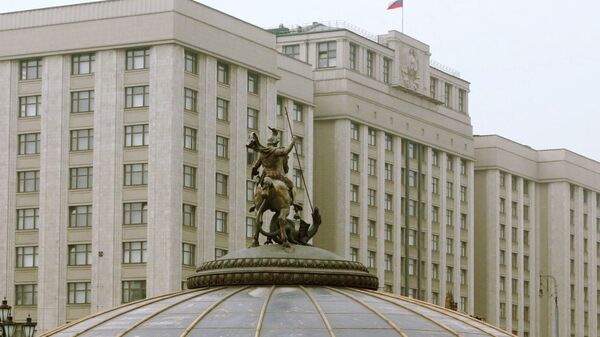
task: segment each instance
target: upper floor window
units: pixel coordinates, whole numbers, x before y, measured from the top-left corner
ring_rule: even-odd
[[[73,228],[82,227],[92,227],[92,205],[82,205],[80,206],[73,206],[69,207],[69,227]]]
[[[374,77],[374,69],[375,57],[375,53],[371,51],[367,51],[367,76],[372,77]]]
[[[122,281],[122,303],[127,303],[146,298],[146,280],[132,280],[130,281]]]
[[[435,99],[437,95],[436,96],[437,90],[437,86],[438,80],[435,78],[431,77],[430,80],[430,96]]]
[[[357,57],[358,53],[358,47],[356,44],[350,43],[350,49],[349,53],[350,57],[350,68],[354,70],[357,70],[358,66],[358,61]]]
[[[68,266],[74,266],[89,265],[91,264],[92,250],[92,244],[75,244],[68,246]]]
[[[374,129],[369,128],[368,131],[368,145],[375,146],[376,146],[376,130]]]
[[[299,103],[294,102],[293,106],[292,117],[294,121],[302,122],[303,120],[303,105]]]
[[[85,151],[93,149],[93,129],[82,129],[78,130],[70,130],[70,137],[71,141],[70,148],[71,151]]]
[[[279,96],[277,96],[276,103],[276,114],[280,116],[283,115],[284,109],[284,101],[283,97]]]
[[[17,230],[32,230],[38,228],[39,218],[39,208],[27,208],[25,209],[17,209]]]
[[[184,109],[190,111],[197,112],[197,91],[188,88],[184,88]]]
[[[72,100],[71,101],[71,112],[75,113],[90,112],[94,111],[94,90],[89,90],[87,91],[80,91],[71,93]]]
[[[20,79],[25,80],[41,79],[42,59],[30,59],[26,60],[20,61],[20,74],[21,72]]]
[[[125,147],[130,147],[147,146],[149,141],[149,124],[141,124],[139,125],[131,125],[125,126]]]
[[[72,55],[72,64],[71,71],[72,75],[76,75],[91,74],[95,72],[95,53],[86,53],[84,54]]]
[[[147,107],[149,104],[149,86],[136,86],[132,87],[126,87],[126,98],[125,107],[128,108]]]
[[[258,117],[259,111],[255,109],[251,108],[247,108],[247,125],[248,129],[257,130],[258,128]]]
[[[77,168],[70,168],[70,189],[88,189],[92,188],[93,182],[93,167],[79,167]]]
[[[196,227],[196,206],[188,204],[183,204],[182,221],[183,226],[194,227]]]
[[[297,44],[293,45],[291,45],[283,46],[283,53],[288,56],[298,59],[300,55],[299,45]]]
[[[147,224],[147,215],[148,207],[147,202],[135,202],[131,203],[123,203],[123,225],[143,225]]]
[[[68,304],[87,304],[91,303],[91,282],[67,282],[68,288]]]
[[[19,284],[15,286],[15,300],[17,306],[36,305],[37,303],[37,284]]]
[[[138,264],[147,262],[147,241],[136,241],[134,242],[123,242],[123,253],[122,262],[125,264]]]
[[[225,63],[221,62],[217,62],[217,79],[218,83],[229,85],[229,65]]]
[[[186,243],[182,243],[182,265],[189,266],[194,266],[195,264],[195,246],[194,244]]]
[[[18,135],[19,150],[18,153],[19,155],[36,154],[40,154],[40,133],[29,133],[27,134],[22,134]]]
[[[444,90],[444,103],[446,107],[450,108],[451,106],[451,91],[452,87],[451,84],[447,83],[445,83]]]
[[[16,247],[16,268],[30,268],[38,266],[38,246],[27,246],[25,247]]]
[[[183,187],[195,189],[196,187],[196,175],[197,169],[194,167],[186,165],[183,165]]]
[[[19,112],[19,117],[35,117],[40,115],[41,109],[40,111],[41,105],[41,95],[35,95],[33,96],[27,96],[19,97],[19,103],[20,107]]]
[[[39,184],[40,178],[39,169],[34,171],[24,171],[18,172],[18,193],[31,192],[39,192]]]
[[[126,186],[143,185],[147,185],[148,171],[148,163],[141,163],[137,164],[124,164],[124,185]]]
[[[187,127],[184,126],[184,148],[190,150],[195,151],[197,147],[197,130],[193,128]]]
[[[226,196],[228,195],[228,176],[224,174],[218,173],[216,173],[216,193],[217,195]]]
[[[298,136],[296,136],[295,139],[295,150],[297,154],[297,155],[301,156],[304,155],[304,150],[303,152],[304,145],[303,147],[304,139],[305,138]]]
[[[147,69],[149,66],[149,55],[150,51],[147,47],[142,49],[135,49],[126,51],[126,70]]]
[[[359,126],[358,124],[354,122],[350,122],[351,132],[351,138],[358,141],[359,139]]]
[[[186,72],[189,72],[194,74],[198,74],[197,61],[197,54],[193,52],[189,51],[185,51],[185,61],[184,68]]]
[[[252,72],[248,72],[247,77],[247,84],[248,88],[247,88],[249,93],[258,94],[259,90],[259,75],[256,73]]]
[[[318,44],[318,68],[336,67],[337,63],[336,64],[337,52],[336,54],[337,42],[335,41],[331,41],[329,42],[323,42]]]
[[[222,233],[227,233],[227,213],[222,211],[216,211],[215,214],[215,232]]]
[[[224,121],[228,121],[228,119],[229,101],[219,98],[217,98],[217,111],[216,116],[218,120]]]
[[[385,150],[388,151],[393,151],[393,136],[386,133],[385,136]]]
[[[387,84],[391,83],[390,77],[391,63],[392,63],[391,59],[387,58],[384,58],[383,65],[383,81]]]
[[[458,98],[459,100],[458,104],[459,112],[464,113],[466,112],[466,91],[462,89],[459,89],[459,96]]]
[[[228,158],[228,138],[216,135],[216,154],[218,158],[224,158],[224,159]]]

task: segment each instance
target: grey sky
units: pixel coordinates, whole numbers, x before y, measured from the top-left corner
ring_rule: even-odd
[[[490,1],[484,0],[405,0],[405,33],[430,45],[433,59],[460,71],[463,78],[471,82],[470,111],[475,134],[495,133],[537,149],[566,148],[596,160],[600,161],[600,108],[595,98],[600,95],[600,23],[597,16],[600,11],[600,2],[595,0],[558,1],[552,0]],[[198,1],[261,27],[272,27],[281,24],[300,24],[315,21],[345,20],[375,34],[401,28],[401,9],[386,11],[388,0],[302,0],[200,0]],[[0,12],[84,2],[75,0],[0,0]]]

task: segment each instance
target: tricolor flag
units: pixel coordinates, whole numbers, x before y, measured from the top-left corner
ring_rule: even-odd
[[[389,10],[391,9],[402,8],[403,6],[403,0],[397,0],[395,1],[394,1],[389,5],[387,9]]]

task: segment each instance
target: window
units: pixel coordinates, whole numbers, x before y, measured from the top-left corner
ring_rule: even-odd
[[[414,230],[408,230],[408,245],[411,246],[415,246],[416,242],[416,231]]]
[[[68,304],[87,304],[91,303],[91,282],[67,282],[68,294]]]
[[[517,206],[518,206],[517,202],[514,202],[514,200],[511,204],[511,209],[512,217],[516,219],[518,215],[517,208],[518,210]]]
[[[408,199],[408,215],[412,217],[416,216],[416,212],[417,202],[414,200],[410,199],[409,201]]]
[[[446,282],[453,282],[453,267],[447,266],[446,269]]]
[[[350,122],[351,132],[351,138],[354,140],[358,141],[359,139],[359,126],[358,124],[354,122]]]
[[[432,222],[437,223],[439,223],[439,207],[437,206],[432,206]]]
[[[391,63],[392,63],[391,59],[388,58],[384,58],[383,61],[383,79],[384,83],[389,84],[390,84],[390,75]]]
[[[358,232],[359,222],[359,218],[354,216],[350,216],[350,233],[353,234],[359,234]]]
[[[446,253],[449,255],[453,255],[453,239],[451,238],[447,238],[446,241]]]
[[[459,98],[458,96],[459,102],[459,112],[464,113],[466,112],[466,91],[462,89],[459,89]]]
[[[375,57],[375,53],[371,51],[367,51],[367,76],[372,77],[374,77],[374,67]]]
[[[195,244],[185,243],[186,242],[182,243],[182,265],[187,266],[194,266],[195,264]]]
[[[350,164],[351,164],[350,167],[351,171],[359,172],[359,155],[355,153],[351,153]]]
[[[31,59],[20,61],[20,74],[21,72],[20,79],[23,80],[29,80],[40,79],[42,74],[41,69],[42,71],[42,59]]]
[[[32,230],[38,228],[39,218],[39,208],[28,208],[26,209],[17,209],[17,230]]]
[[[259,76],[257,73],[249,72],[247,74],[247,89],[249,93],[258,94],[259,92]]]
[[[515,192],[517,191],[518,183],[518,177],[513,175],[511,177],[511,187],[513,192]]]
[[[375,268],[376,266],[376,252],[372,251],[368,251],[367,262],[367,267],[370,268]]]
[[[467,164],[465,160],[464,159],[460,159],[459,163],[460,165],[460,171],[461,175],[466,176],[467,174]]]
[[[299,169],[294,168],[293,175],[294,187],[297,189],[301,189],[303,188],[302,179],[302,171]]]
[[[389,181],[393,181],[393,165],[390,163],[385,163],[385,180]]]
[[[94,91],[92,90],[90,91],[80,91],[71,93],[71,112],[74,113],[94,112]]]
[[[356,70],[357,70],[358,66],[358,61],[357,57],[358,47],[356,44],[352,43],[350,43],[349,58],[349,64],[351,69]]]
[[[127,303],[147,298],[146,297],[146,280],[133,280],[131,281],[122,281],[122,303]]]
[[[368,145],[372,146],[376,146],[376,130],[369,128],[368,131]]]
[[[435,99],[437,95],[436,94],[437,90],[437,86],[438,80],[435,78],[431,77],[430,80],[430,96]]]
[[[439,293],[435,292],[432,292],[432,295],[431,300],[433,304],[438,305],[439,305]]]
[[[36,305],[37,303],[37,284],[19,284],[15,286],[15,301],[17,306]]]
[[[466,230],[468,229],[467,222],[467,215],[463,213],[461,213],[460,218],[461,220],[460,225],[461,229]]]
[[[368,174],[371,176],[376,176],[376,160],[371,158],[369,158],[368,161]]]
[[[93,149],[93,129],[82,129],[78,130],[70,130],[70,140],[71,138],[70,149],[72,151],[87,151]]]
[[[16,268],[32,268],[38,266],[38,246],[27,246],[25,247],[16,247]]]
[[[304,155],[303,147],[304,139],[303,137],[296,136],[295,139],[295,150],[297,154],[297,155],[301,156]]]
[[[219,98],[217,98],[217,113],[216,115],[218,120],[227,121],[228,121],[229,109],[229,101]]]
[[[358,202],[359,198],[358,199],[359,187],[358,185],[351,184],[350,187],[350,201],[353,202]]]
[[[69,213],[70,214],[69,221],[69,227],[73,228],[90,227],[92,226],[92,205],[82,205],[80,206],[69,206]]]
[[[148,69],[149,65],[149,51],[148,47],[143,49],[127,50],[126,55],[126,70]]]
[[[19,147],[18,154],[21,155],[40,154],[40,133],[29,133],[27,134],[22,134],[18,135],[18,141]]]
[[[19,97],[19,102],[20,108],[19,113],[19,117],[35,117],[40,115],[41,109],[41,95],[35,95],[33,96],[27,96]]]
[[[186,149],[194,151],[197,149],[197,130],[193,128],[187,127],[184,126],[184,149]]]
[[[34,192],[39,192],[39,182],[40,180],[39,171],[22,171],[17,173],[19,182],[18,191],[19,193]]]
[[[393,229],[392,225],[388,224],[385,224],[384,231],[384,236],[386,241],[393,241]]]
[[[125,126],[125,147],[130,147],[147,146],[149,142],[149,124],[141,124],[139,125],[133,125]]]
[[[258,128],[258,119],[259,111],[255,109],[251,108],[247,108],[247,125],[248,129],[255,130],[259,129]]]
[[[499,233],[500,239],[505,239],[506,235],[506,226],[504,224],[500,224],[500,229]]]
[[[68,245],[68,254],[69,252],[68,261],[68,266],[78,266],[89,265],[91,264],[92,250],[92,244],[74,244],[72,245]]]
[[[500,264],[501,265],[505,265],[506,263],[506,254],[504,250],[500,250],[499,260]]]
[[[373,189],[368,189],[368,206],[376,207],[376,191]]]
[[[444,90],[444,103],[446,107],[450,108],[451,106],[451,91],[452,87],[449,83],[445,83]]]
[[[385,136],[385,150],[388,151],[393,152],[393,136],[386,133]]]
[[[500,198],[500,202],[499,206],[500,210],[499,210],[501,214],[505,214],[506,209],[505,208],[505,200],[504,198]]]
[[[185,165],[183,167],[183,187],[186,188],[191,188],[195,189],[196,187],[196,168],[191,166]]]
[[[511,255],[511,262],[512,268],[517,268],[518,266],[518,254],[513,252]]]
[[[408,275],[415,275],[416,273],[416,260],[414,259],[409,258],[408,261]],[[409,296],[412,296],[410,293]]]
[[[465,186],[460,186],[460,201],[463,202],[467,202],[467,187]]]
[[[386,193],[385,196],[384,209],[387,211],[392,211],[393,207],[393,198],[392,194],[390,194]]]
[[[432,246],[432,251],[438,251],[439,249],[439,236],[435,234],[433,234],[432,237],[432,242],[431,240]]]
[[[501,187],[505,187],[506,183],[506,174],[504,172],[500,172],[499,179],[500,179],[499,183]]]
[[[227,138],[220,136],[216,136],[216,154],[218,158],[224,158],[224,159],[228,158],[228,138]]]
[[[124,186],[147,185],[148,173],[148,163],[141,163],[137,164],[124,164]]]
[[[230,252],[226,249],[219,248],[215,248],[215,258],[219,259],[220,258],[226,255]]]
[[[184,88],[184,109],[190,111],[197,112],[197,91],[188,88]]]
[[[504,276],[500,276],[499,283],[499,291],[504,292],[506,288],[506,278]]]
[[[463,257],[467,257],[467,242],[463,241],[461,241],[460,244],[460,256]]]
[[[72,55],[72,61],[71,74],[76,75],[91,74],[95,72],[95,53],[88,53],[84,54]]]
[[[460,272],[460,284],[462,285],[466,285],[467,283],[467,270],[463,269],[461,269]]]
[[[354,262],[357,262],[358,260],[358,248],[351,247],[350,250],[350,260]]]
[[[432,177],[431,180],[431,193],[436,194],[440,194],[440,179],[436,178],[437,177]]]
[[[226,196],[228,195],[228,176],[224,174],[218,173],[216,173],[216,193],[217,195]]]
[[[196,206],[188,204],[183,204],[182,215],[182,222],[183,226],[194,227],[196,227]]]
[[[439,265],[435,263],[432,263],[432,265],[431,276],[433,280],[438,280],[439,278]]]
[[[70,168],[70,189],[88,189],[92,188],[93,182],[93,167],[80,167],[78,168]]]
[[[276,105],[276,114],[280,116],[283,115],[284,109],[284,100],[281,96],[277,96]]]
[[[412,159],[416,159],[415,143],[408,142],[407,146],[408,152],[408,157]]]
[[[293,105],[292,117],[293,121],[302,122],[303,122],[303,105],[299,103],[294,102]]]
[[[256,182],[252,180],[247,180],[246,185],[246,201],[254,201],[255,191]]]
[[[336,41],[326,42],[318,43],[318,67],[321,68],[336,67]]]
[[[256,223],[256,219],[253,217],[246,217],[246,237],[248,238],[252,238],[254,235],[254,230]]]
[[[432,151],[432,165],[436,167],[439,167],[439,155],[438,151],[434,151],[436,150]]]
[[[198,69],[197,54],[193,52],[185,50],[184,69],[187,73],[188,72],[195,74],[198,74]]]
[[[445,196],[448,198],[453,199],[453,183],[451,182],[447,182],[446,187],[446,191],[447,195]]]
[[[123,225],[142,225],[147,224],[147,202],[135,202],[131,203],[123,203]]]
[[[387,271],[392,271],[392,266],[393,256],[390,254],[385,254],[384,259],[384,270]]]
[[[300,55],[299,45],[297,44],[295,45],[291,45],[283,46],[283,54],[298,59]]]
[[[218,83],[228,85],[229,83],[229,65],[222,62],[217,62],[217,79]]]
[[[126,97],[125,108],[131,108],[148,107],[149,101],[149,86],[136,86],[132,87],[126,87]]]
[[[125,264],[138,264],[147,262],[147,241],[135,241],[133,242],[123,242],[123,258],[122,262]]]
[[[373,220],[369,220],[368,223],[368,237],[375,238],[376,236],[376,222]]]
[[[523,241],[525,245],[529,245],[529,232],[528,230],[524,230],[523,233]]]
[[[215,214],[215,231],[219,233],[227,233],[227,213],[222,211],[216,211]]]
[[[505,303],[501,303],[499,304],[500,310],[500,318],[502,319],[506,319],[506,305]]]
[[[447,157],[447,170],[449,171],[453,171],[454,169],[454,161],[452,156],[448,154],[447,153],[446,159]]]
[[[409,170],[408,174],[409,172],[408,183],[409,187],[416,187],[417,181],[417,172],[412,170]]]

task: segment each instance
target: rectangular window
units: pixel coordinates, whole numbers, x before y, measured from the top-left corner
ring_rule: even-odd
[[[356,44],[352,43],[350,43],[349,58],[349,64],[351,69],[356,70],[357,70],[358,66],[358,61],[357,57],[358,47]]]
[[[251,108],[247,108],[247,125],[248,129],[255,130],[259,129],[258,128],[258,121],[259,111],[255,109]]]
[[[445,83],[444,90],[444,103],[446,107],[450,108],[451,106],[451,91],[452,87],[449,83]]]
[[[79,91],[71,93],[71,112],[75,113],[94,112],[94,90],[89,90],[87,91]]]
[[[228,121],[229,113],[229,101],[219,98],[217,98],[217,119],[223,121]]]
[[[390,163],[385,163],[385,180],[389,181],[393,181],[393,165]]]
[[[247,180],[246,185],[246,200],[249,201],[253,201],[254,199],[255,192],[256,182],[252,180]]]
[[[293,178],[294,186],[297,190],[303,189],[302,178],[302,171],[298,169],[294,168],[293,174]]]
[[[123,225],[143,225],[147,224],[147,202],[135,202],[131,203],[123,203]]]
[[[39,184],[40,178],[39,171],[20,171],[22,172],[17,172],[19,185],[18,186],[18,193],[35,192],[39,192]]]
[[[284,109],[284,100],[281,96],[277,96],[276,103],[276,114],[279,116],[283,115]]]
[[[465,160],[464,159],[460,159],[460,171],[461,175],[466,176],[467,174],[467,164]]]
[[[411,199],[409,200],[408,201],[408,215],[412,217],[416,216],[416,213],[417,201]]]
[[[376,222],[373,220],[368,220],[368,237],[375,238],[376,236]]]
[[[459,98],[458,96],[459,102],[459,112],[464,113],[466,112],[466,91],[462,89],[459,89]]]
[[[368,161],[368,175],[372,176],[376,176],[376,160],[371,158],[369,158]]]
[[[467,257],[467,242],[463,241],[461,241],[460,244],[460,256],[463,257]]]
[[[374,77],[374,67],[375,57],[375,53],[371,51],[367,51],[367,76],[372,77]]]
[[[19,284],[15,286],[15,298],[16,306],[24,306],[37,305],[37,284]]]
[[[16,268],[32,268],[38,266],[38,246],[27,246],[25,247],[16,247]]]
[[[39,218],[39,208],[27,208],[25,209],[17,209],[17,230],[33,230],[38,228]]]
[[[393,241],[393,228],[391,224],[385,224],[384,231],[384,236],[386,241]]]
[[[393,152],[393,136],[388,134],[385,134],[385,150],[388,151]]]
[[[451,255],[453,255],[453,239],[451,238],[447,238],[446,241],[446,254]]]
[[[149,142],[149,124],[140,124],[138,125],[131,125],[125,126],[125,147],[132,147],[147,146]]]
[[[376,130],[369,128],[368,131],[368,145],[372,146],[376,146]]]
[[[248,72],[247,75],[247,88],[248,92],[254,94],[258,94],[259,92],[259,80],[260,78],[258,74],[253,72]]]
[[[123,258],[122,260],[123,264],[139,264],[147,262],[147,241],[135,241],[133,242],[123,242]]]
[[[127,303],[139,300],[146,299],[146,280],[131,280],[129,281],[122,281],[122,303]]]
[[[408,245],[411,246],[415,246],[416,244],[416,238],[417,232],[414,230],[408,230]]]
[[[447,163],[447,170],[450,171],[454,171],[454,160],[452,156],[453,155],[448,154],[446,155]]]
[[[137,164],[124,164],[124,186],[147,185],[148,175],[148,163],[141,163]]]
[[[439,236],[435,234],[433,234],[432,237],[432,251],[438,251],[439,249]]]
[[[246,237],[248,238],[252,238],[254,235],[254,230],[256,222],[256,219],[253,217],[246,217]]]
[[[460,272],[460,284],[462,285],[466,285],[467,281],[467,271],[465,269],[461,269]]]
[[[218,173],[216,173],[216,193],[217,195],[226,196],[228,195],[228,176],[224,174]]]
[[[359,141],[359,126],[358,124],[354,122],[350,122],[351,132],[351,138],[354,140]]]
[[[184,126],[184,149],[193,150],[191,151],[196,151],[197,147],[197,130],[193,128],[187,127]]]
[[[359,234],[359,218],[354,216],[350,216],[350,233],[353,234]]]
[[[188,88],[184,88],[184,109],[189,111],[196,112],[197,112],[197,91]]]
[[[149,86],[136,86],[132,87],[126,87],[126,97],[125,108],[131,108],[148,107],[149,103]]]
[[[92,205],[83,205],[79,206],[69,206],[69,227],[73,228],[92,227]]]
[[[432,177],[432,193],[435,194],[439,194],[439,179],[435,177]]]
[[[68,304],[87,304],[91,303],[91,282],[67,282],[68,294]]]
[[[417,181],[417,172],[412,170],[409,170],[408,185],[410,187],[416,187]]]
[[[467,227],[467,215],[463,213],[462,212],[460,216],[461,218],[461,229],[465,230],[469,229]]]
[[[467,187],[465,186],[460,186],[460,201],[463,202],[467,202]]]
[[[194,167],[186,165],[184,165],[183,168],[183,187],[186,188],[190,188],[195,189],[196,187],[196,173],[197,169]]]
[[[229,77],[230,70],[229,65],[222,62],[217,62],[217,79],[218,83],[228,85],[229,83]]]
[[[283,54],[298,59],[300,55],[299,45],[297,44],[293,45],[291,45],[283,46]]]
[[[142,49],[135,49],[126,51],[126,70],[148,69],[149,65],[149,55],[150,51],[147,47]]]
[[[72,61],[71,74],[74,75],[93,74],[95,71],[95,53],[86,53],[84,54],[72,55]]]
[[[370,268],[376,268],[376,252],[372,251],[368,251],[367,262],[367,267]]]
[[[386,193],[385,196],[384,209],[387,211],[392,211],[393,209],[393,198],[392,194],[390,194]]]
[[[435,206],[432,206],[432,222],[437,223],[439,223],[439,207]]]
[[[408,157],[412,159],[416,159],[415,143],[408,142],[407,146],[408,152]]]
[[[453,211],[451,210],[446,210],[446,225],[449,226],[453,226]]]
[[[435,78],[431,77],[430,80],[430,97],[435,99],[437,95],[436,96],[437,88],[437,81],[439,81]]]
[[[187,266],[195,266],[195,244],[185,243],[186,242],[182,243],[182,265]]]
[[[350,250],[350,260],[354,262],[357,262],[358,260],[358,248],[351,247]]]
[[[439,152],[437,151],[432,151],[432,166],[438,167],[439,165]]]
[[[23,155],[40,154],[40,133],[29,133],[27,134],[22,134],[18,135],[18,143],[19,147],[18,154]]]
[[[194,227],[196,227],[196,206],[188,204],[183,204],[182,215],[182,222],[183,226]]]
[[[41,95],[35,95],[33,96],[27,96],[19,97],[19,102],[20,108],[19,113],[19,117],[35,117],[40,115],[41,109]]]
[[[439,265],[435,263],[432,263],[432,279],[434,280],[438,280],[439,278]]]
[[[216,156],[219,158],[224,158],[224,159],[228,158],[228,138],[227,138],[220,136],[216,136]]]
[[[222,257],[228,254],[228,250],[220,248],[215,248],[215,258],[217,259]]]
[[[368,206],[376,207],[376,191],[373,189],[368,189]]]
[[[446,197],[452,199],[453,199],[453,183],[451,182],[447,182],[447,186],[446,184],[447,189],[447,193]]]
[[[358,202],[358,189],[359,189],[358,185],[351,184],[350,187],[350,201],[353,202]]]
[[[20,61],[20,80],[28,80],[41,79],[42,71],[41,73],[42,67],[42,59],[31,59],[25,60]]]
[[[385,264],[384,265],[385,271],[392,271],[392,266],[393,256],[390,254],[385,254],[385,258],[384,260]]]
[[[215,214],[215,231],[219,233],[227,233],[227,213],[222,211],[216,211]]]
[[[446,269],[446,282],[452,283],[453,281],[453,267],[447,266]]]
[[[92,250],[92,244],[74,244],[72,245],[68,245],[68,254],[69,252],[68,261],[68,266],[78,266],[89,265],[91,264]]]
[[[81,167],[77,168],[70,168],[70,189],[91,189],[93,185],[93,167]]]
[[[70,130],[70,151],[88,151],[93,149],[93,129],[82,129],[78,130]]]
[[[185,53],[184,70],[189,73],[198,74],[198,67],[197,54],[193,52],[189,51],[186,50]]]
[[[293,121],[302,122],[303,122],[303,105],[299,103],[294,102],[293,105],[292,117]]]
[[[336,67],[337,63],[336,62],[337,55],[336,51],[336,47],[337,41],[331,41],[327,42],[318,43],[318,67],[321,68]]]
[[[383,79],[384,83],[389,84],[390,84],[390,75],[391,63],[392,63],[391,59],[388,58],[384,58],[383,61]]]
[[[296,136],[295,139],[295,150],[297,154],[297,155],[301,156],[304,155],[304,150],[303,152],[304,145],[303,147],[304,142],[304,138],[299,136]]]
[[[359,170],[359,155],[355,153],[351,153],[350,162],[351,165],[350,166],[351,171],[358,172]]]
[[[416,273],[416,266],[417,264],[415,259],[408,258],[408,275],[415,275]],[[414,292],[413,294],[409,294],[409,296],[413,297],[414,296]]]

